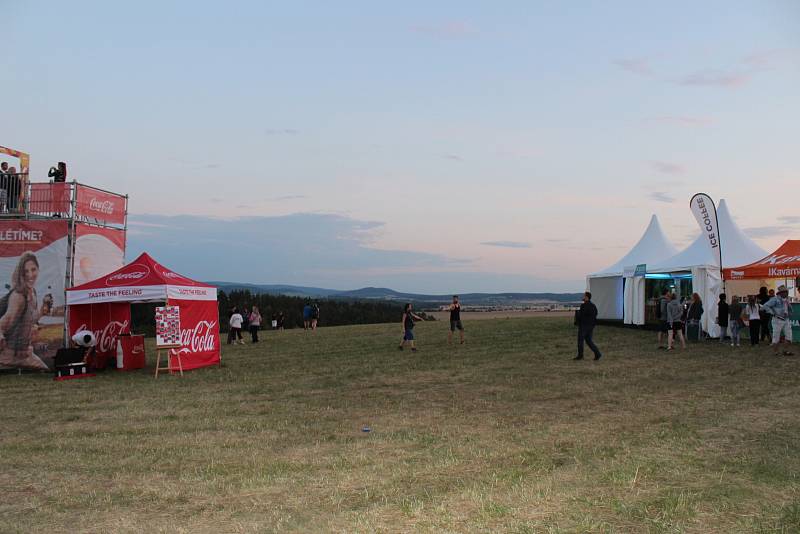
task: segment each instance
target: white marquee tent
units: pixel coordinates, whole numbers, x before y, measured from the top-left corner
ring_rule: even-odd
[[[699,235],[697,239],[682,251],[675,255],[651,266],[648,264],[648,273],[668,273],[687,272],[691,273],[693,291],[698,293],[703,300],[704,308],[702,323],[703,330],[714,336],[720,335],[716,326],[718,297],[722,288],[718,255],[712,252],[705,236]],[[723,266],[736,266],[748,264],[766,256],[767,252],[756,244],[742,232],[731,216],[726,201],[721,199],[717,208],[719,234],[722,252]]]
[[[598,319],[622,320],[627,324],[644,324],[644,278],[640,277],[634,278],[630,272],[636,265],[643,264],[650,265],[664,260],[676,254],[677,250],[666,237],[656,215],[653,215],[647,228],[642,236],[629,252],[613,265],[599,272],[587,276],[587,289],[592,292],[592,299],[598,309]]]

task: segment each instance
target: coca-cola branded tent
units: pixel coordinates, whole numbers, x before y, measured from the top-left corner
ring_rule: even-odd
[[[70,337],[83,328],[96,333],[98,353],[104,356],[112,354],[116,347],[117,336],[130,331],[130,305],[134,303],[163,303],[180,306],[181,322],[181,347],[170,351],[172,356],[180,354],[184,370],[218,364],[220,360],[219,322],[216,287],[192,280],[161,265],[145,252],[126,266],[90,282],[67,289],[66,302],[68,308]]]

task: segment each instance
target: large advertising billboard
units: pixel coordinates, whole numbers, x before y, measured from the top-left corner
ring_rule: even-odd
[[[126,197],[104,191],[80,184],[78,183],[76,197],[76,215],[80,217],[86,217],[112,224],[124,225],[126,218]]]
[[[76,237],[73,276],[73,287],[96,279],[120,268],[124,265],[125,243],[126,235],[124,230],[89,225],[80,222],[76,227]]]
[[[16,368],[42,370],[52,368],[53,358],[57,349],[62,347],[63,339],[65,304],[65,283],[67,267],[69,225],[67,221],[32,221],[0,220],[0,368]]]

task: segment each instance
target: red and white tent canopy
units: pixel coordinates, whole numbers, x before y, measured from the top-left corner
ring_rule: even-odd
[[[128,265],[90,282],[68,289],[66,300],[69,312],[69,334],[88,329],[95,333],[97,341],[96,351],[99,355],[108,356],[115,352],[119,335],[131,332],[131,304],[153,302],[180,306],[180,331],[181,347],[171,349],[170,356],[181,355],[183,370],[219,364],[220,360],[219,325],[216,287],[192,280],[169,269],[160,264],[144,252]]]
[[[724,269],[724,277],[729,280],[750,279],[793,278],[800,277],[800,240],[788,240],[771,254],[753,263],[739,267]]]
[[[147,253],[143,253],[131,263],[115,271],[93,281],[67,289],[66,305],[92,304],[114,302],[165,302],[169,300],[217,301],[217,287],[192,280],[165,267],[157,262]]]

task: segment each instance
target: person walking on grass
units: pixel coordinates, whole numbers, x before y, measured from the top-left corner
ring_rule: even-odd
[[[229,319],[229,323],[230,333],[228,342],[231,343],[231,341],[235,344],[237,343],[237,339],[240,344],[245,344],[242,337],[241,330],[243,319],[237,308],[233,308],[233,313]]]
[[[464,328],[463,327],[460,316],[461,308],[458,295],[454,295],[452,303],[449,308],[450,312],[450,330],[448,334],[448,344],[452,344],[452,336],[456,329],[459,329],[460,339],[460,344],[464,344],[465,340]]]
[[[313,311],[310,302],[307,301],[303,309],[303,316],[304,330],[308,330],[310,328]]]
[[[734,294],[729,305],[729,324],[731,339],[731,346],[740,347],[740,332],[743,325],[742,315],[743,313],[743,309],[739,301],[738,297]]]
[[[746,323],[749,328],[750,342],[751,346],[758,345],[761,331],[761,308],[755,296],[749,295],[747,303],[743,315],[744,315]],[[766,288],[764,288],[765,292],[766,294]]]
[[[577,345],[578,353],[574,360],[583,360],[584,342],[587,344],[594,354],[594,360],[599,360],[602,356],[600,351],[593,341],[593,330],[595,326],[598,312],[596,306],[591,301],[591,293],[587,291],[584,294],[582,303],[577,313],[575,318],[578,328],[578,336]]]
[[[259,341],[258,336],[258,332],[261,325],[262,317],[257,306],[253,306],[250,314],[249,315],[249,327],[251,338],[252,343],[256,343]]]
[[[406,344],[409,344],[412,352],[417,352],[415,345],[413,330],[415,321],[422,321],[422,318],[413,313],[412,308],[412,304],[410,303],[405,305],[401,323],[403,331],[403,337],[398,349],[403,350]]]
[[[683,323],[682,319],[683,313],[683,308],[677,296],[673,294],[668,294],[667,315],[667,319],[670,329],[668,335],[668,343],[667,350],[674,350],[674,339],[677,335],[680,341],[682,350],[686,348],[686,344],[683,332]]]
[[[772,345],[775,355],[780,354],[779,346],[782,335],[786,342],[792,344],[792,331],[790,318],[792,313],[792,307],[788,299],[788,289],[783,285],[778,287],[776,295],[771,298],[762,308],[772,317]],[[790,350],[786,350],[782,353],[788,357],[793,354]]]
[[[311,330],[316,330],[320,316],[320,309],[318,303],[314,302],[311,306],[311,325],[310,323]]]
[[[658,342],[658,348],[661,349],[666,348],[662,341],[665,341],[669,334],[669,324],[667,320],[667,305],[669,301],[669,289],[664,289],[661,296],[658,301],[656,307],[656,316],[659,321],[659,328],[657,336]]]
[[[727,332],[729,320],[729,306],[726,300],[726,295],[723,293],[719,295],[718,309],[717,324],[720,329],[720,335],[719,339],[721,343],[724,343]]]

